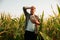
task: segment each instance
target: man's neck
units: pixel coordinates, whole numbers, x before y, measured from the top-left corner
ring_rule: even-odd
[[[31,13],[31,15],[35,15],[33,14]]]

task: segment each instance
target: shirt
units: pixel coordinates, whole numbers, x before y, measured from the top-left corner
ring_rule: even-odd
[[[35,30],[35,24],[33,24],[29,19],[28,24],[26,30],[29,31],[34,32]]]

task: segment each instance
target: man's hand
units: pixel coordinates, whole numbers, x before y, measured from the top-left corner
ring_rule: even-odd
[[[37,20],[35,20],[35,23],[38,25],[40,25],[40,22]]]

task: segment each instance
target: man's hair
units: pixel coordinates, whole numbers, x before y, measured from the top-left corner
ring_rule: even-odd
[[[33,5],[31,8],[31,10],[36,9]]]

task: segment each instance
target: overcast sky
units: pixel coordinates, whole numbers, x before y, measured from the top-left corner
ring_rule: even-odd
[[[60,6],[60,0],[0,0],[0,13],[3,12],[9,13],[7,12],[9,12],[12,17],[19,17],[23,12],[22,7],[25,6],[30,6],[34,5],[36,8],[36,14],[39,15],[41,14],[44,9],[45,18],[46,17],[48,17],[48,15],[53,15],[52,12],[51,5],[52,5],[55,12],[57,13],[56,3],[57,4],[59,4]]]

